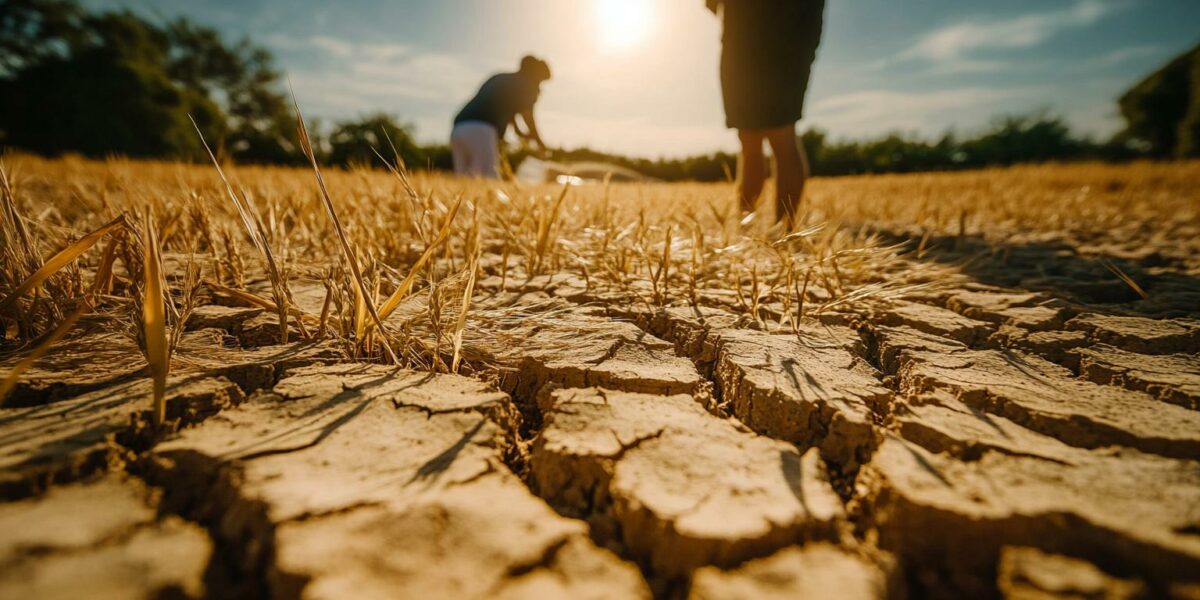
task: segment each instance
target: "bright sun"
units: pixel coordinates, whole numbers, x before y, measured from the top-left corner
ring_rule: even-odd
[[[652,26],[652,17],[649,0],[595,0],[597,26],[602,44],[610,49],[626,49],[640,44],[649,36]]]

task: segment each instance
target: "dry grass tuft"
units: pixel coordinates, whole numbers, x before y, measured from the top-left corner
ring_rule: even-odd
[[[1152,225],[1165,261],[1200,274],[1200,211],[1194,184],[1200,164],[1030,167],[970,173],[813,180],[807,213],[794,234],[765,228],[769,218],[740,214],[731,184],[619,184],[567,187],[472,181],[410,171],[396,163],[386,171],[323,169],[316,162],[301,118],[299,127],[309,165],[306,170],[240,166],[236,173],[214,160],[211,166],[131,161],[44,160],[18,155],[5,158],[21,172],[0,167],[0,314],[9,366],[42,356],[75,327],[117,331],[135,315],[140,339],[166,340],[165,355],[182,346],[188,314],[211,296],[270,311],[279,321],[278,342],[319,337],[357,360],[384,361],[428,371],[478,373],[492,368],[491,358],[520,343],[531,325],[570,323],[562,300],[615,307],[696,306],[736,312],[768,330],[799,332],[803,324],[838,313],[867,314],[900,298],[960,283],[963,263],[937,259],[954,245],[991,248],[984,259],[1046,232],[1080,233],[1111,246],[1145,243],[1139,229]],[[1137,272],[1141,285],[1114,264],[1113,273],[1143,297],[1151,282]],[[165,365],[162,348],[146,345],[148,361]],[[148,205],[162,221],[132,219]]]

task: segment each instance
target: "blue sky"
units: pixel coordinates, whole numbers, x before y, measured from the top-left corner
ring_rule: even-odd
[[[215,27],[231,37],[248,36],[275,53],[279,67],[289,75],[306,114],[331,120],[382,110],[414,125],[419,140],[445,141],[453,114],[489,73],[512,68],[527,51],[546,57],[556,74],[545,86],[537,115],[550,145],[591,147],[643,156],[675,156],[737,147],[735,135],[724,129],[718,81],[719,25],[699,0],[302,0],[84,0],[91,8],[128,8],[159,18],[185,15]],[[809,94],[805,126],[818,126],[837,137],[860,138],[895,131],[934,136],[948,129],[966,133],[985,127],[995,116],[1044,109],[1065,117],[1077,131],[1104,137],[1120,127],[1114,99],[1136,81],[1173,56],[1200,42],[1200,0],[828,0],[826,31]]]

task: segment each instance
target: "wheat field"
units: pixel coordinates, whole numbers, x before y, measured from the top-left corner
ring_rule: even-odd
[[[186,597],[814,597],[991,596],[1022,597],[1055,573],[1073,593],[1188,597],[1200,586],[1196,507],[1200,499],[1200,163],[1078,164],[813,180],[796,231],[781,231],[768,215],[740,215],[732,184],[603,183],[566,187],[466,180],[390,167],[349,171],[14,155],[2,159],[3,228],[0,530],[7,531],[0,595],[52,597],[102,590],[119,597],[151,597],[170,591]]]

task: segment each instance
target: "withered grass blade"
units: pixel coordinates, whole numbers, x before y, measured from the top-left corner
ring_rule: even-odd
[[[462,356],[463,337],[475,287],[478,265],[478,255],[476,252],[472,257],[468,266],[469,274],[463,293],[462,302],[452,336],[453,349],[451,373],[458,373]]]
[[[372,297],[362,277],[362,272],[344,229],[334,207],[323,176],[320,170],[302,114],[293,92],[293,101],[297,116],[301,146],[313,169],[320,193],[320,197],[334,227],[344,257],[349,264],[353,278],[361,295],[365,298]],[[384,329],[382,320],[372,303],[367,302],[366,306],[372,319],[380,334],[384,351],[390,361],[395,365],[399,362],[391,348]]]
[[[142,316],[146,358],[150,368],[153,381],[153,397],[152,414],[153,424],[157,427],[162,426],[165,420],[165,392],[170,360],[164,303],[164,288],[162,272],[161,253],[152,220],[148,218],[144,229],[145,257],[143,264],[144,281],[143,286],[144,297],[142,301],[143,312]]]
[[[190,119],[223,183],[227,193],[235,207],[251,240],[266,262],[279,321],[281,343],[288,343],[288,300],[286,292],[287,288],[268,240],[263,222],[250,198],[245,192],[240,197],[235,191],[195,120],[189,115]]]
[[[105,248],[93,279],[92,294],[106,294],[111,292],[113,283],[113,269],[116,258],[116,253],[118,242],[118,238],[111,238]]]
[[[1140,285],[1122,270],[1110,261],[1106,260],[1103,263],[1105,267],[1127,285],[1143,299],[1148,299],[1149,295]]]
[[[35,273],[25,280],[22,284],[0,303],[0,314],[7,314],[19,299],[42,283],[51,276],[71,263],[112,231],[125,226],[126,222],[125,216],[121,215],[112,221],[83,237],[60,251],[42,265]]]
[[[407,296],[424,266],[433,256],[437,250],[448,238],[455,218],[462,203],[462,197],[460,196],[447,214],[445,219],[436,237],[421,256],[410,268],[405,278],[379,309],[378,313],[381,318],[385,320],[396,310]]]

